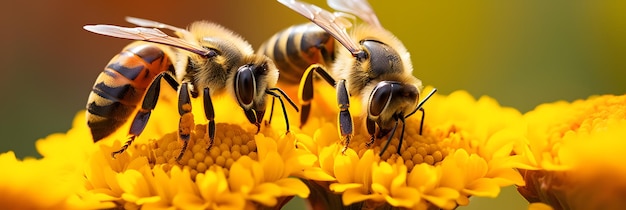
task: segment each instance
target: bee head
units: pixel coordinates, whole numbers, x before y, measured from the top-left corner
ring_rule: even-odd
[[[273,72],[277,72],[275,68],[271,68],[271,64],[264,61],[262,62],[251,62],[244,65],[240,66],[235,74],[234,81],[234,91],[238,104],[243,108],[247,118],[253,124],[258,125],[264,117],[266,106],[266,92],[268,88],[275,85],[276,81],[273,76]]]
[[[368,114],[368,119],[377,122],[381,128],[389,128],[395,120],[394,117],[399,116],[403,116],[407,114],[417,105],[419,96],[418,88],[413,85],[404,84],[394,81],[380,81],[372,91],[368,100],[367,112]]]
[[[369,60],[369,74],[373,74],[374,77],[384,74],[397,73],[402,73],[404,69],[403,63],[401,57],[395,49],[388,45],[380,41],[376,40],[369,40],[367,39],[360,42],[364,49],[365,50],[360,53],[354,56],[360,60]]]

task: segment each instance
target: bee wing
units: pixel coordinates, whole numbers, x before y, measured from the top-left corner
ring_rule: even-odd
[[[293,10],[304,16],[310,20],[314,23],[322,28],[326,31],[331,35],[345,47],[354,55],[358,54],[362,52],[362,50],[358,44],[350,37],[346,30],[349,25],[349,21],[343,18],[323,9],[311,4],[301,2],[294,0],[278,0],[279,2]]]
[[[179,38],[169,36],[163,32],[158,29],[154,28],[149,28],[137,27],[133,28],[123,27],[111,25],[88,25],[83,27],[86,30],[95,33],[114,37],[134,40],[138,40],[156,43],[163,44],[178,48],[185,50],[204,56],[207,56],[212,52],[209,50],[201,47]]]
[[[332,8],[338,11],[350,13],[355,15],[360,18],[365,22],[371,25],[382,28],[382,26],[379,21],[377,16],[371,6],[367,0],[327,0],[327,4]]]
[[[130,23],[132,23],[138,26],[150,28],[155,28],[166,29],[174,31],[178,36],[183,37],[192,37],[192,35],[188,30],[181,28],[176,27],[171,25],[155,21],[140,18],[132,17],[126,17],[125,20]]]
[[[173,26],[155,21],[140,18],[132,17],[126,17],[125,20],[130,23],[143,27],[156,28],[163,28],[168,29],[174,31],[185,31],[185,29],[183,29]]]

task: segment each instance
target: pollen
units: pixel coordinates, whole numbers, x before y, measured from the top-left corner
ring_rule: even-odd
[[[256,146],[254,138],[254,133],[245,130],[238,125],[219,123],[216,126],[216,132],[213,146],[207,150],[209,140],[206,125],[196,125],[191,134],[188,147],[181,159],[176,162],[176,157],[181,153],[182,145],[175,133],[165,135],[160,139],[154,141],[154,154],[151,158],[151,162],[155,164],[163,164],[166,171],[168,171],[174,166],[178,166],[184,168],[189,168],[192,180],[198,174],[203,173],[211,167],[218,166],[224,169],[224,172],[228,172],[233,163],[243,156],[248,156],[256,161]]]
[[[530,166],[527,170],[519,169],[527,185],[519,188],[519,192],[529,201],[542,202],[551,206],[555,209],[624,209],[626,204],[623,200],[623,192],[626,187],[626,168],[621,160],[625,157],[623,150],[626,146],[623,141],[626,137],[624,130],[626,126],[626,95],[604,95],[592,96],[587,99],[570,102],[561,101],[539,105],[533,110],[525,114],[524,118],[528,125],[528,153],[523,154],[528,158],[527,164]]]
[[[400,134],[400,129],[397,130],[387,148],[381,156],[381,159],[391,163],[397,161],[398,158],[401,157],[409,172],[412,170],[415,165],[425,163],[431,165],[437,165],[453,150],[446,141],[441,139],[460,138],[453,126],[450,130],[444,131],[434,131],[425,126],[421,136],[419,133],[419,126],[406,126],[405,133],[399,155],[397,154]],[[355,136],[350,144],[351,148],[355,149],[360,157],[369,149],[373,149],[375,153],[379,153],[388,141],[389,134],[380,138],[375,139],[374,143],[369,148],[366,144],[370,139],[369,135],[361,133]],[[408,120],[409,125],[419,124],[419,120]]]

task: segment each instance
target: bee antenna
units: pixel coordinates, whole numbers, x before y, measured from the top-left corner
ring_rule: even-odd
[[[423,100],[419,102],[415,109],[410,113],[403,118],[407,118],[409,117],[415,113],[422,108],[423,104],[438,90],[436,88],[432,88],[434,89],[427,95],[426,96]]]

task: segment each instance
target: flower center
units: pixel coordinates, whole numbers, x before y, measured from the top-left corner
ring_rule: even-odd
[[[176,159],[180,153],[182,148],[182,144],[178,139],[176,132],[167,134],[157,140],[153,140],[153,154],[150,158],[150,162],[156,164],[164,164],[164,168],[167,172],[174,166],[178,166],[189,169],[191,173],[191,178],[194,179],[198,173],[203,173],[212,166],[220,166],[228,176],[229,167],[242,156],[248,156],[255,160],[257,159],[256,146],[253,132],[244,130],[240,125],[218,123],[216,126],[216,132],[213,145],[207,151],[209,139],[206,125],[196,125],[194,130],[191,135],[187,149],[182,157],[178,162]]]
[[[419,126],[410,126],[413,125],[419,125],[419,120],[408,119],[400,151],[400,154],[397,153],[401,129],[398,128],[387,148],[381,156],[381,159],[391,163],[396,161],[398,157],[402,157],[404,163],[407,167],[409,173],[415,165],[423,163],[431,165],[437,165],[453,150],[449,143],[451,138],[457,141],[463,137],[452,127],[446,131],[432,130],[430,126],[425,125],[421,136],[419,133]],[[360,133],[354,136],[350,145],[357,153],[361,158],[367,149],[373,149],[375,153],[380,153],[387,143],[390,134],[383,137],[375,139],[374,143],[369,147],[365,144],[370,141],[370,136],[366,133]]]
[[[598,97],[585,101],[581,101],[573,102],[568,114],[558,121],[551,124],[546,133],[548,134],[548,142],[551,154],[557,157],[561,146],[563,137],[569,132],[588,134],[592,132],[605,130],[607,126],[617,121],[620,121],[626,119],[626,96],[613,96],[608,95]]]

